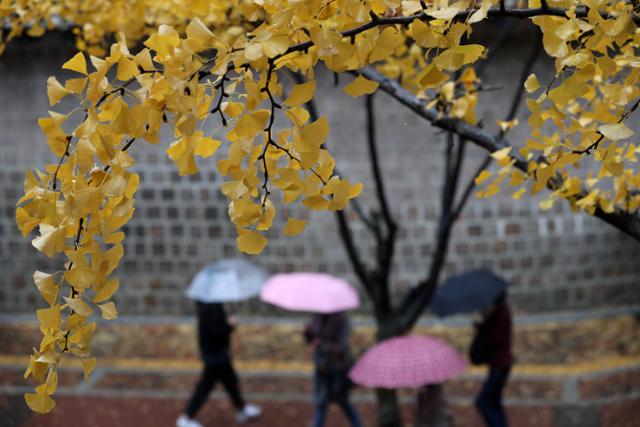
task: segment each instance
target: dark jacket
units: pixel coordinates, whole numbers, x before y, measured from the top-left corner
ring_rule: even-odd
[[[305,337],[307,341],[315,345],[315,352],[314,357],[317,369],[323,371],[327,370],[338,371],[343,371],[349,369],[351,362],[351,358],[349,349],[350,325],[348,317],[346,313],[337,313],[333,314],[315,314],[305,330]]]
[[[217,303],[205,303],[197,302],[198,334],[198,340],[201,353],[204,360],[209,363],[223,362],[227,360],[229,356],[230,336],[233,329],[231,325],[229,325],[223,304]]]
[[[506,302],[501,302],[496,307],[493,312],[482,321],[476,328],[477,339],[486,346],[488,354],[488,363],[491,368],[508,368],[514,363],[514,359],[511,348],[512,344],[512,321],[510,309]]]

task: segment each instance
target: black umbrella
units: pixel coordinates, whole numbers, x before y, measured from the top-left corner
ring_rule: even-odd
[[[492,272],[486,269],[480,269],[471,271],[458,275],[454,276],[445,281],[437,290],[428,308],[439,317],[443,317],[455,314],[472,312],[488,308],[492,305],[498,296],[505,292],[508,285],[506,281]]]

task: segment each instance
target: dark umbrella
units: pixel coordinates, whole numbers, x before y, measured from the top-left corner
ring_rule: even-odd
[[[472,312],[484,309],[490,307],[494,302],[498,296],[505,292],[508,285],[506,281],[489,270],[483,269],[469,271],[469,272],[454,276],[445,281],[437,290],[428,308],[439,317],[443,317],[455,314]]]

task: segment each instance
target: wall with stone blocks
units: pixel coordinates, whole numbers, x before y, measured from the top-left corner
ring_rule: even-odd
[[[539,210],[536,199],[512,200],[508,193],[489,200],[472,200],[455,226],[444,276],[478,266],[490,267],[513,283],[511,292],[517,311],[542,311],[628,304],[640,301],[637,282],[640,277],[640,265],[637,261],[638,244],[610,227],[582,213],[572,214],[567,206],[557,205],[549,213]],[[142,180],[138,196],[136,215],[127,228],[126,254],[118,273],[123,283],[116,301],[122,314],[185,314],[192,308],[183,295],[186,286],[198,268],[219,258],[240,256],[235,246],[235,233],[226,214],[226,201],[219,191],[220,177],[216,174],[213,159],[200,163],[203,172],[193,177],[179,177],[163,151],[171,140],[167,136],[160,147],[136,145],[132,148]],[[46,39],[13,41],[0,59],[0,269],[0,309],[4,312],[29,311],[41,303],[30,278],[34,269],[51,270],[60,266],[38,253],[18,233],[14,219],[15,201],[20,197],[24,171],[55,160],[49,152],[35,120],[47,113],[46,78],[52,74],[65,76],[58,68],[73,52],[73,41],[67,36],[58,34]],[[376,96],[380,153],[393,214],[402,225],[393,270],[395,291],[399,294],[425,276],[433,249],[441,179],[444,135],[384,95]],[[336,231],[334,215],[327,213],[308,213],[297,208],[292,211],[311,220],[306,232],[297,238],[282,238],[282,223],[272,230],[269,247],[254,260],[273,271],[309,270],[324,271],[355,279]],[[333,85],[333,76],[320,73],[319,111],[329,116],[332,128],[329,145],[341,170],[351,181],[362,180],[366,188],[360,200],[366,211],[375,205],[365,142],[363,99],[350,99]],[[504,88],[482,95],[478,116],[491,128],[505,114],[523,53],[521,48],[524,38],[516,38],[498,51],[495,64],[488,69],[486,83]],[[364,227],[357,225],[354,234],[366,258],[373,259],[372,241]],[[475,147],[469,147],[465,170],[466,180],[485,154]],[[267,313],[269,309],[253,301],[243,306],[251,313]],[[515,140],[525,140],[527,128],[523,125],[509,136]],[[550,64],[539,62],[535,71],[550,74]],[[527,119],[523,109],[520,119]]]

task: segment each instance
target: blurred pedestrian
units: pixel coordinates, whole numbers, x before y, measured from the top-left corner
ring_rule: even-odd
[[[322,427],[325,421],[327,408],[330,402],[338,403],[353,427],[362,427],[362,423],[358,414],[349,399],[351,383],[347,376],[352,363],[349,347],[350,329],[349,319],[345,311],[331,314],[314,314],[311,321],[305,328],[305,337],[308,343],[312,344],[314,348],[315,375],[314,382],[314,399],[315,411],[313,421],[313,427]]]
[[[475,325],[476,331],[470,351],[470,357],[473,364],[488,364],[489,372],[481,390],[476,399],[475,404],[485,422],[488,427],[507,427],[508,423],[502,402],[503,390],[507,382],[510,371],[514,361],[511,348],[512,342],[512,318],[510,309],[507,302],[506,293],[502,293],[495,301],[492,307],[483,311],[483,317],[481,322]]]
[[[203,427],[194,418],[201,407],[206,401],[210,392],[218,381],[223,384],[236,410],[236,421],[242,423],[260,416],[262,411],[259,406],[245,403],[241,394],[236,373],[231,362],[230,345],[230,337],[235,325],[235,319],[227,317],[222,303],[210,303],[196,302],[198,321],[198,339],[201,355],[204,365],[201,377],[185,409],[185,413],[179,417],[176,423],[176,427]]]

